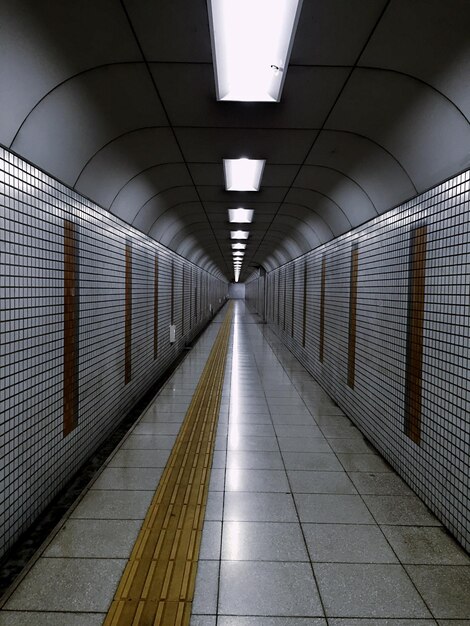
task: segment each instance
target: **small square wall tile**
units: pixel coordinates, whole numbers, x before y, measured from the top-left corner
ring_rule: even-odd
[[[336,617],[414,618],[431,618],[430,613],[401,565],[391,564],[323,564],[314,564],[315,573],[327,616]]]

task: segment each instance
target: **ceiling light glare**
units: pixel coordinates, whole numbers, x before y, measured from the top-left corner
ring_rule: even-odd
[[[244,158],[238,159],[223,159],[226,191],[258,191],[260,186],[261,179],[265,164],[265,160],[261,160]]]
[[[239,257],[243,257],[244,256],[244,252],[239,251],[235,251],[234,253],[233,251],[233,257],[235,258]]]
[[[250,209],[238,208],[236,209],[228,209],[229,217],[229,223],[238,223],[240,224],[245,223],[252,223],[254,210]]]
[[[234,276],[235,282],[238,282],[239,280],[240,270],[234,270]]]
[[[234,243],[230,245],[232,245],[232,249],[235,250],[243,250],[246,248],[246,244],[242,243]]]
[[[249,231],[236,230],[238,231],[231,231],[230,236],[231,234],[231,239],[239,239],[244,240],[248,239],[249,235]]]
[[[217,99],[227,101],[276,102],[280,99],[302,3],[302,0],[209,0],[209,16],[215,72]]]

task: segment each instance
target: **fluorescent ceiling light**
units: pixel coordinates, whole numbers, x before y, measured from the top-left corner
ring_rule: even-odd
[[[235,282],[238,282],[239,280],[240,271],[239,270],[235,270],[234,273]]]
[[[236,209],[228,209],[229,217],[229,222],[234,223],[251,223],[253,219],[253,215],[254,211],[251,209],[238,208]]]
[[[231,231],[230,236],[231,234],[231,239],[248,239],[249,236],[249,232],[247,231],[238,230],[236,231]]]
[[[235,250],[243,250],[246,248],[246,244],[242,243],[234,243],[230,245],[232,245],[232,249]]]
[[[233,257],[235,258],[239,257],[243,257],[244,256],[244,252],[238,251],[240,252],[233,252]]]
[[[259,191],[261,178],[266,160],[259,160],[253,159],[241,158],[239,159],[223,159],[226,189],[228,191]]]
[[[301,0],[209,0],[209,18],[211,30],[213,55],[215,59],[215,71],[217,95],[218,100],[233,101],[278,102],[280,98],[302,2]]]

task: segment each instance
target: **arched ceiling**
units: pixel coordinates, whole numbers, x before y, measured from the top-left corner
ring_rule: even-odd
[[[357,226],[470,166],[470,2],[459,0],[304,0],[280,104],[216,102],[207,7],[204,0],[81,0],[77,2],[22,0],[0,0],[0,143],[181,255],[228,279],[233,278],[227,209],[242,206],[255,209],[241,280],[259,265],[270,269]],[[253,193],[225,192],[222,159],[243,157],[267,159],[260,192]]]

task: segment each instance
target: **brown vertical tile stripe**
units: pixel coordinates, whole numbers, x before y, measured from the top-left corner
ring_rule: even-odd
[[[286,328],[286,312],[287,292],[287,272],[285,268],[284,269],[283,273],[284,275],[284,282],[283,303],[283,329],[285,332]]]
[[[125,244],[125,384],[127,384],[131,381],[132,365],[132,245],[130,242]]]
[[[326,258],[324,255],[322,258],[321,273],[321,280],[320,303],[320,326],[319,349],[319,359],[322,363],[324,359],[324,342],[325,320],[325,308],[326,274]]]
[[[291,336],[293,339],[294,335],[294,330],[295,322],[294,324],[295,310],[295,264],[293,264],[292,267],[292,283],[291,290],[292,288],[291,295]]]
[[[186,306],[185,295],[185,267],[183,264],[182,271],[182,287],[181,310],[181,327],[182,325],[181,331],[181,335],[184,336],[185,332],[185,310]]]
[[[193,269],[194,268],[190,267],[189,284],[189,327],[190,331],[192,329],[193,317],[193,299],[192,295],[193,291]]]
[[[78,424],[78,362],[79,340],[79,273],[78,238],[77,225],[69,220],[64,220],[64,237],[63,241],[64,255],[64,369],[63,392],[63,435],[67,436]]]
[[[173,259],[171,263],[170,284],[170,324],[173,325],[174,323],[174,289],[175,277],[174,262]]]
[[[351,254],[350,277],[349,315],[348,350],[348,370],[347,383],[350,388],[354,388],[355,376],[355,364],[356,342],[356,324],[357,292],[359,256],[358,243],[354,242],[352,245]]]
[[[230,306],[207,361],[170,456],[150,506],[104,623],[107,626],[189,626],[211,470],[231,326],[232,306]]]
[[[156,253],[154,261],[154,359],[156,359],[158,355],[158,321],[159,323],[158,316],[159,294],[159,288],[158,277],[159,271],[158,256]]]
[[[304,267],[303,293],[303,304],[302,317],[303,315],[302,324],[302,347],[305,348],[306,344],[307,319],[307,280],[308,276],[307,269],[307,262],[305,262]]]
[[[404,433],[419,445],[421,438],[422,381],[423,330],[424,326],[426,264],[427,229],[426,225],[421,225],[412,229],[410,237],[409,256],[408,289],[407,339],[406,348],[405,393],[404,420]]]

